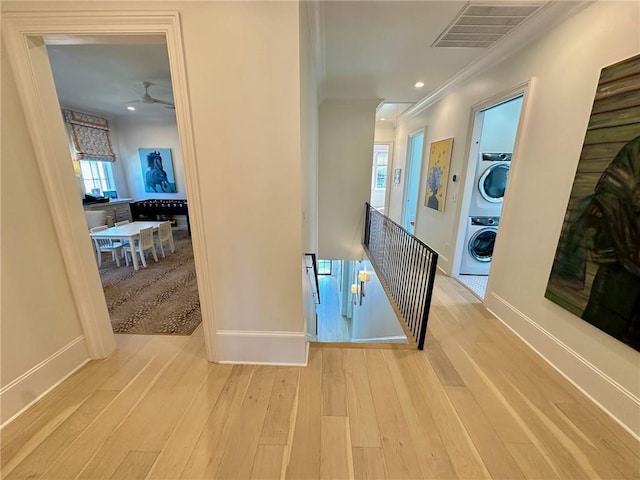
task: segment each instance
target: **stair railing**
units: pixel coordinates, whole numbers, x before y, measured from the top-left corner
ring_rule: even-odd
[[[366,203],[365,231],[363,244],[387,295],[417,343],[418,349],[422,350],[424,346],[438,258],[437,253],[398,224]]]

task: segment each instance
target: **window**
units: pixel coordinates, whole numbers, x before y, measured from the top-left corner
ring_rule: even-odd
[[[318,260],[318,275],[331,275],[331,260]]]
[[[64,109],[63,113],[68,126],[68,130],[71,140],[73,157],[78,162],[84,190],[86,194],[97,195],[103,195],[107,192],[116,192],[112,163],[116,161],[109,134],[109,124],[107,119],[84,113]]]
[[[83,160],[79,162],[80,166],[80,171],[83,182],[85,193],[92,194],[102,195],[107,191],[112,191],[116,190],[113,174],[112,162],[92,161]]]
[[[387,183],[387,177],[389,153],[389,144],[376,144],[374,147],[373,170],[373,183],[372,188],[375,190],[385,190]]]

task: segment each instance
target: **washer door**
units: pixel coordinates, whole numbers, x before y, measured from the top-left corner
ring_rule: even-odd
[[[483,228],[472,235],[468,244],[468,250],[471,257],[480,262],[489,262],[491,261],[497,233],[497,229],[493,228]]]
[[[503,201],[509,170],[509,163],[505,162],[489,166],[483,173],[478,182],[478,189],[482,197],[489,202],[494,203],[498,203]]]

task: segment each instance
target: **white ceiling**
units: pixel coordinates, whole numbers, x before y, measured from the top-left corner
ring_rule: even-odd
[[[61,104],[66,107],[75,108],[91,113],[105,114],[110,117],[120,117],[143,118],[147,121],[154,118],[168,118],[175,117],[175,111],[160,104],[150,104],[131,101],[140,99],[144,92],[142,81],[150,81],[149,94],[154,98],[173,102],[173,98],[167,49],[164,43],[146,44],[108,44],[51,45],[47,47],[57,92]],[[125,108],[129,105],[135,107],[136,111],[130,111]]]
[[[461,71],[493,50],[486,48],[436,48],[431,46],[468,3],[461,1],[326,1],[315,3],[315,14],[319,16],[321,42],[317,50],[321,58],[320,87],[322,98],[347,99],[380,99],[395,106],[388,107],[396,113],[429,95]],[[157,104],[133,103],[137,110],[133,112],[126,111],[127,101],[139,98],[144,92],[141,81],[153,82],[148,92],[155,98],[173,102],[167,51],[162,38],[155,37],[133,43],[131,37],[117,40],[120,44],[90,44],[101,39],[84,39],[79,46],[76,39],[61,37],[50,39],[48,48],[59,97],[63,105],[115,117],[161,118],[174,115],[174,111]],[[381,110],[378,116],[392,116],[388,110]],[[515,41],[510,34],[500,44]],[[424,82],[424,87],[419,89],[413,86],[418,81]]]
[[[466,3],[462,1],[331,1],[322,3],[321,11],[324,36],[325,75],[324,94],[327,98],[355,98],[368,99],[379,98],[391,103],[410,102],[414,103],[439,86],[485,50],[474,48],[432,48],[431,45],[451,22]],[[424,82],[425,86],[419,90],[413,86],[418,81]]]

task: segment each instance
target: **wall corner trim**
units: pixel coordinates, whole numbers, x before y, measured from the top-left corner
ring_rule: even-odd
[[[90,360],[84,336],[79,336],[66,345],[0,389],[1,421],[0,429],[4,427],[74,373]]]
[[[493,300],[491,308],[484,304],[490,312],[545,361],[614,420],[638,440],[640,440],[640,425],[636,411],[640,411],[640,398],[621,385],[592,363],[552,334],[543,328],[522,312],[494,292],[489,293]],[[562,368],[557,364],[559,359],[566,367]],[[567,371],[573,372],[570,377]],[[555,364],[551,359],[555,358]]]
[[[271,331],[250,331],[228,330],[218,330],[216,334],[218,358],[217,363],[230,364],[247,364],[285,366],[307,366],[308,343],[305,332]]]

